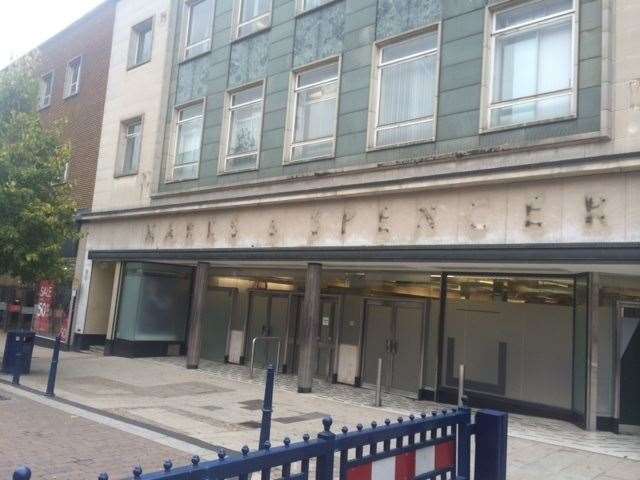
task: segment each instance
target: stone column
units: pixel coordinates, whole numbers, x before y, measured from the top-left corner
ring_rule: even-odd
[[[598,354],[599,332],[599,318],[598,320],[600,282],[598,273],[590,273],[588,285],[588,312],[587,316],[588,322],[587,331],[588,335],[587,358],[587,391],[585,419],[585,424],[586,430],[595,431],[597,426],[597,408],[598,378]]]
[[[187,360],[186,365],[188,369],[194,369],[198,368],[200,358],[200,354],[202,339],[202,320],[208,282],[208,276],[209,264],[204,262],[198,262],[196,269],[196,273],[192,291],[191,308],[190,312],[188,337],[187,344]]]
[[[304,302],[300,328],[301,335],[301,339],[298,363],[298,393],[309,393],[312,389],[312,384],[317,357],[318,347],[318,338],[321,302],[320,301],[322,265],[313,263],[308,265],[307,269]]]

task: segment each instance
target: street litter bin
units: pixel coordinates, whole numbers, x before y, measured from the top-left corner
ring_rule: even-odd
[[[31,331],[19,331],[13,330],[7,333],[1,371],[5,373],[13,373],[19,344],[22,343],[22,358],[23,366],[20,374],[26,374],[30,373],[30,369],[35,339],[35,332]]]

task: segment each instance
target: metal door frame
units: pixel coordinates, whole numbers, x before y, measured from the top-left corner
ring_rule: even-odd
[[[267,325],[270,332],[271,328],[271,314],[272,296],[287,297],[287,312],[285,320],[284,331],[283,336],[284,340],[284,347],[280,353],[281,358],[286,360],[287,356],[287,343],[286,341],[289,330],[290,320],[290,312],[292,293],[287,291],[269,290],[257,289],[248,289],[248,300],[244,331],[244,341],[243,348],[245,352],[250,336],[249,332],[250,322],[253,304],[253,298],[254,294],[263,295],[267,297]],[[279,360],[279,366],[281,367],[287,363]]]
[[[373,301],[382,303],[387,302],[391,302],[391,317],[390,328],[388,335],[393,335],[394,315],[394,310],[393,301],[389,298],[367,297],[363,297],[363,318],[361,323],[362,327],[361,337],[360,366],[359,373],[361,380],[361,386],[368,388],[375,388],[376,384],[367,383],[365,380],[365,371],[367,359],[367,337],[366,333],[369,320],[367,313],[368,307],[368,302]],[[381,388],[389,393],[390,390],[390,377],[391,377],[388,358],[389,358],[390,354],[386,348],[383,360],[383,376],[385,380]],[[384,372],[388,372],[385,376]]]
[[[616,319],[614,323],[613,339],[614,341],[613,350],[615,358],[614,359],[614,417],[621,425],[620,412],[620,408],[621,396],[620,392],[621,382],[621,362],[622,358],[620,353],[622,340],[621,338],[622,332],[623,312],[624,308],[636,308],[640,309],[640,302],[618,300],[616,303]]]
[[[339,294],[321,294],[320,297],[321,302],[327,299],[329,299],[335,302],[333,331],[332,336],[333,341],[332,350],[330,358],[330,382],[337,373],[338,357],[339,335],[342,316],[343,304],[343,295]],[[302,310],[302,303],[304,300],[304,292],[292,292],[290,296],[289,315],[291,317],[291,309],[294,297],[299,302],[295,318],[290,318],[288,322],[287,333],[289,333],[289,327],[293,321],[298,319]],[[295,322],[295,331],[293,339],[293,351],[295,352],[298,342],[298,322]],[[295,355],[292,357],[291,372],[295,371],[297,367]]]
[[[419,361],[418,370],[418,384],[416,385],[417,389],[415,392],[408,392],[404,390],[391,387],[391,392],[393,392],[405,395],[409,393],[417,398],[423,385],[424,365],[425,332],[425,326],[427,319],[428,312],[427,308],[428,302],[427,300],[421,301],[414,301],[400,300],[395,302],[394,301],[392,329],[395,339],[393,340],[397,343],[398,333],[397,335],[398,325],[398,303],[416,303],[421,309],[420,322],[418,357]],[[393,354],[391,361],[391,372],[393,376],[393,368],[396,354]]]
[[[359,373],[361,380],[361,385],[365,387],[370,387],[375,386],[364,382],[364,372],[366,360],[366,335],[365,335],[367,324],[367,301],[391,302],[392,309],[391,328],[390,334],[397,338],[396,332],[397,322],[397,303],[413,303],[420,307],[422,311],[420,330],[420,340],[418,352],[419,360],[417,391],[413,392],[392,388],[393,362],[395,355],[391,355],[387,352],[386,358],[390,357],[388,365],[384,368],[390,372],[386,377],[385,387],[388,392],[394,393],[413,398],[418,398],[420,389],[422,388],[424,371],[424,357],[426,324],[428,313],[428,299],[424,298],[406,297],[392,297],[386,296],[382,297],[370,296],[363,297],[362,320],[360,350]]]

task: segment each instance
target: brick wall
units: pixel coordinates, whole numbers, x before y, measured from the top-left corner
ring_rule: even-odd
[[[62,120],[64,138],[71,146],[71,157],[69,167],[69,181],[73,186],[74,197],[80,210],[90,209],[93,195],[107,83],[116,0],[107,0],[82,18],[44,43],[37,49],[39,60],[39,74],[54,71],[54,82],[50,106],[40,110],[42,121],[48,125]],[[79,94],[64,99],[64,86],[68,61],[82,55],[82,62]]]

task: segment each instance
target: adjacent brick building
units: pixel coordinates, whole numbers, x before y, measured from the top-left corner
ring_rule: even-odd
[[[90,210],[93,197],[108,77],[113,29],[117,0],[105,0],[101,4],[35,49],[40,87],[38,108],[44,124],[49,126],[60,125],[64,141],[70,145],[71,154],[65,177],[71,184],[79,215]],[[0,310],[6,318],[5,327],[25,326],[30,323],[40,339],[46,341],[61,332],[66,337],[73,321],[72,314],[79,281],[56,285],[45,281],[34,290],[16,284],[13,279],[8,279],[5,286],[0,287]],[[69,243],[63,251],[71,269],[76,261],[77,246]],[[12,312],[8,305],[20,305],[20,313]]]
[[[62,121],[64,138],[72,148],[67,179],[73,186],[73,194],[80,211],[90,209],[92,202],[108,75],[116,0],[107,0],[62,31],[38,47],[37,52],[39,61],[38,72],[41,77],[41,86],[40,111],[43,121],[49,124]],[[77,91],[70,89],[72,67],[78,59],[80,64]],[[47,90],[45,85],[49,80],[50,75],[51,83],[49,101],[43,102],[43,93]]]

